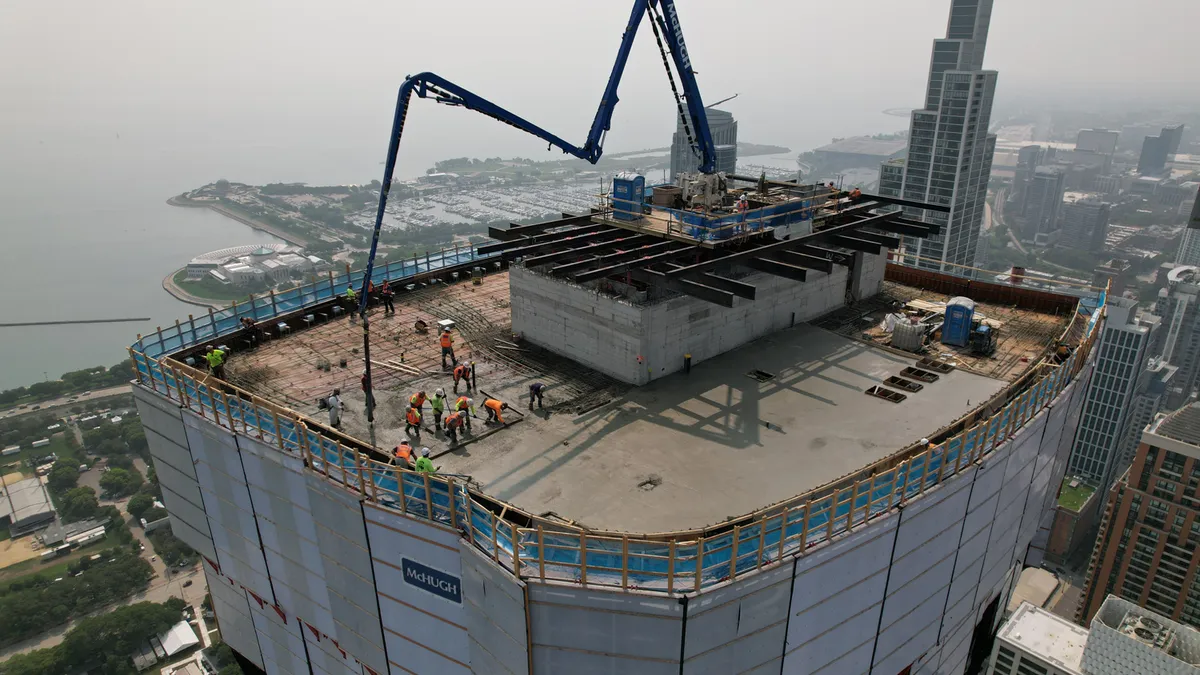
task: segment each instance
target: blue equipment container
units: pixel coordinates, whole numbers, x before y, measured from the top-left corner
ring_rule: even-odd
[[[612,199],[614,219],[629,221],[638,220],[643,217],[645,201],[645,180],[643,176],[628,172],[624,172],[614,177]]]
[[[975,305],[974,301],[969,298],[960,296],[952,299],[947,303],[941,337],[941,343],[949,345],[963,347],[967,346],[970,341]]]

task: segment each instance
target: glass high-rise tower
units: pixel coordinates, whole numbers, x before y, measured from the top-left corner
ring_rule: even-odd
[[[975,266],[979,252],[987,191],[996,138],[988,133],[997,73],[982,68],[993,0],[952,0],[946,39],[935,39],[924,108],[912,111],[907,155],[902,171],[881,171],[880,194],[950,205],[950,213],[909,214],[942,226],[941,234],[921,241],[909,240],[904,243],[909,264],[962,275],[969,271],[957,266]]]

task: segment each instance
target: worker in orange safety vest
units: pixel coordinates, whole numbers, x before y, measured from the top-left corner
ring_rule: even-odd
[[[404,468],[411,468],[413,453],[413,447],[407,440],[403,440],[393,451],[393,455],[395,459],[395,463]]]
[[[470,431],[471,425],[470,419],[475,416],[475,411],[472,399],[466,396],[461,396],[456,400],[454,410],[465,415],[464,419],[466,428]]]
[[[458,394],[458,386],[460,381],[465,381],[468,393],[472,390],[472,383],[470,375],[470,367],[465,363],[456,365],[453,371],[454,387],[454,393]]]
[[[490,422],[494,420],[502,424],[506,424],[501,414],[502,411],[508,409],[508,405],[494,398],[489,398],[484,401],[484,406],[487,410],[487,421]]]
[[[411,395],[409,401],[410,407],[418,410],[418,412],[422,412],[423,405],[426,400],[426,393],[422,389],[415,394]]]
[[[453,348],[453,339],[450,333],[450,328],[444,329],[439,338],[439,343],[441,347],[442,363],[442,368],[447,369],[446,358],[449,355],[453,366],[457,366],[457,362]]]
[[[406,423],[405,432],[406,434],[415,429],[417,438],[420,437],[421,426],[420,426],[422,417],[421,412],[416,408],[410,407],[406,412]]]

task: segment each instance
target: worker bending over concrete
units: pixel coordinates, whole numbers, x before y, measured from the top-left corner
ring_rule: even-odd
[[[460,381],[465,381],[467,393],[472,391],[470,367],[465,363],[456,365],[453,371],[454,387],[454,393],[458,394],[458,388]]]
[[[411,395],[409,401],[411,408],[415,408],[419,412],[423,412],[423,405],[426,400],[426,393],[422,390],[415,394]]]
[[[395,447],[393,451],[394,463],[402,468],[411,468],[414,454],[412,445],[406,440],[402,440],[399,445]]]
[[[431,399],[429,399],[433,411],[435,427],[435,431],[440,430],[442,418],[447,404],[444,389],[438,388]]]
[[[225,362],[225,352],[222,350],[211,345],[208,345],[205,354],[205,358],[212,374],[219,379],[225,380],[224,364]]]
[[[445,328],[439,338],[439,343],[441,348],[442,364],[443,371],[447,368],[446,360],[447,354],[450,358],[453,366],[457,367],[457,361],[454,353],[453,344],[453,340],[449,328]]]
[[[546,385],[540,382],[535,382],[529,386],[529,409],[533,410],[534,399],[536,398],[539,409],[543,409],[543,393],[546,388]]]
[[[470,419],[476,415],[472,399],[466,396],[461,396],[456,401],[454,411],[468,416],[465,417],[465,425],[468,430],[472,429]]]
[[[484,403],[484,406],[487,410],[487,422],[495,421],[501,424],[506,423],[502,416],[502,411],[508,409],[508,405],[494,398],[487,398]]]
[[[405,432],[406,434],[413,430],[415,430],[418,439],[420,436],[422,415],[419,409],[410,407],[406,412],[406,423]]]
[[[466,411],[450,413],[445,420],[445,428],[446,434],[452,444],[458,443],[458,435],[463,429],[466,423],[469,419]]]

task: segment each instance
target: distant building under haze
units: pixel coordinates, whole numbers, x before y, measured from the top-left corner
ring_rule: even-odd
[[[726,111],[709,108],[706,113],[716,155],[716,168],[718,172],[732,173],[736,171],[737,155],[737,123],[732,114]],[[672,138],[670,180],[674,182],[679,173],[696,172],[699,167],[699,159],[694,152],[688,138],[689,129],[685,129],[682,119],[677,121],[677,129]],[[693,127],[690,131],[693,141],[696,136],[696,131]]]

